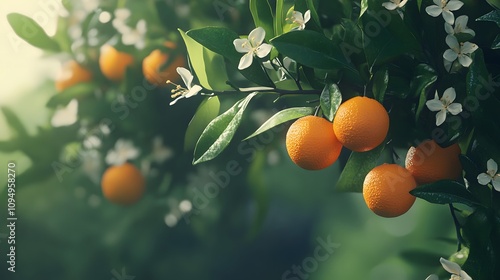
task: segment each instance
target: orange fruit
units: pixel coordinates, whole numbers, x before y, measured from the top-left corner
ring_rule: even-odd
[[[124,78],[125,72],[128,67],[133,64],[134,60],[133,56],[127,53],[118,51],[113,47],[109,45],[104,45],[101,49],[99,60],[99,64],[101,71],[106,78],[113,81],[120,81]]]
[[[63,73],[61,78],[57,79],[55,83],[56,91],[60,92],[68,88],[77,84],[90,81],[92,78],[92,72],[91,72],[73,60],[66,62],[63,68]]]
[[[418,185],[415,180],[408,170],[396,164],[382,164],[369,172],[366,176],[363,185],[363,197],[369,209],[379,216],[386,217],[397,217],[407,212],[415,202],[416,197],[408,193]]]
[[[128,205],[137,202],[142,197],[145,187],[145,179],[139,170],[133,165],[129,163],[126,163],[122,165],[109,167],[104,173],[101,180],[101,186],[104,196],[110,201],[117,204]]]
[[[179,82],[179,76],[176,71],[177,67],[186,67],[186,61],[183,55],[179,54],[173,59],[165,69],[161,70],[166,62],[169,61],[170,54],[163,52],[157,48],[149,54],[143,61],[142,66],[144,76],[149,83],[159,86],[167,86],[166,81],[170,80],[174,82]],[[175,44],[168,42],[164,44],[171,49],[175,48]]]
[[[455,180],[459,179],[462,173],[462,167],[459,158],[461,151],[459,145],[456,143],[446,148],[442,148],[433,140],[426,140],[416,147],[410,147],[406,155],[405,166],[414,177],[418,184],[426,184],[446,179]]]
[[[332,124],[323,118],[315,116],[307,116],[299,119],[291,125],[286,135],[286,148],[291,159],[294,163],[302,168],[309,170],[318,170],[323,169],[333,164],[337,159],[340,154],[342,147],[341,143],[337,139],[331,127]]]
[[[389,127],[389,117],[387,112],[383,106],[377,101],[370,98],[358,96],[350,99],[340,105],[333,121],[333,127],[335,134],[342,145],[353,151],[359,152],[363,152],[371,150],[378,146],[383,142],[387,135]]]

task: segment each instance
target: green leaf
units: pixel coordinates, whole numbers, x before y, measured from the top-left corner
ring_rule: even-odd
[[[366,152],[352,152],[345,166],[335,187],[337,191],[348,192],[362,192],[364,180],[369,171],[378,165],[380,157],[385,149],[385,144],[383,144],[370,151]]]
[[[251,138],[256,136],[270,129],[288,121],[292,120],[309,115],[311,115],[315,112],[313,107],[297,107],[285,109],[277,113],[270,118],[263,124],[253,133],[249,136],[242,141],[244,141]]]
[[[409,192],[413,195],[434,204],[442,204],[459,203],[467,205],[473,207],[479,205],[479,201],[461,184],[457,182],[449,180],[442,180],[437,182],[429,184],[422,185]]]
[[[215,90],[222,91],[232,89],[226,83],[228,79],[223,59],[215,53],[209,50],[181,30],[179,28],[179,31],[186,45],[189,55],[191,65],[202,87],[211,90]]]
[[[389,82],[389,72],[387,67],[383,67],[383,68],[376,72],[373,78],[373,84],[372,89],[374,96],[375,99],[381,103],[383,103],[384,98]]]
[[[464,270],[474,279],[498,279],[493,277],[494,257],[491,251],[491,244],[490,237],[493,222],[490,218],[486,210],[482,208],[478,208],[472,214],[468,216],[463,227],[463,236],[469,247],[469,255],[463,267]],[[499,237],[493,237],[496,239]]]
[[[28,133],[21,121],[14,112],[10,109],[6,107],[0,107],[0,109],[4,116],[7,123],[12,129],[18,138],[29,138]]]
[[[494,49],[500,49],[500,34],[498,35],[497,36],[492,44],[491,48]]]
[[[495,10],[494,10],[476,19],[476,21],[487,21],[496,23],[500,28],[500,10]],[[500,9],[500,7],[498,8],[499,9]]]
[[[349,75],[359,78],[359,74],[352,64],[347,60],[339,46],[332,43],[333,42],[318,32],[307,30],[303,30],[299,32],[289,32],[273,39],[271,42],[278,50],[282,55],[287,56],[301,64],[309,67],[328,70],[347,70]]]
[[[367,0],[366,4],[368,8],[362,15],[360,22],[364,28],[363,37],[363,45],[370,72],[374,66],[386,63],[405,53],[421,54],[421,47],[420,43],[398,14],[387,11],[378,0]]]
[[[250,0],[249,4],[251,13],[256,27],[261,27],[265,30],[266,34],[266,40],[270,41],[269,40],[274,37],[274,18],[271,7],[268,0]]]
[[[256,93],[251,93],[246,98],[242,99],[236,103],[228,110],[210,122],[201,135],[196,145],[194,153],[193,164],[196,164],[210,160],[217,156],[228,146],[241,122],[242,116],[247,106]]]
[[[29,17],[16,13],[11,13],[7,15],[7,19],[16,34],[23,39],[28,43],[38,48],[45,50],[52,51],[56,52],[60,50],[58,43],[48,36],[42,27],[38,25],[38,23]]]
[[[276,3],[276,13],[274,29],[275,27],[275,33],[274,31],[275,36],[279,36],[279,35],[283,34],[283,28],[285,17],[284,4],[284,0],[277,0]]]
[[[243,70],[238,70],[237,66],[243,54],[237,52],[233,44],[234,40],[239,38],[238,34],[227,28],[221,27],[207,27],[203,28],[190,30],[186,33],[188,36],[208,49],[223,56],[224,57],[229,60],[231,69],[235,71],[239,71],[249,80],[262,86],[274,87],[274,85],[258,63],[254,60],[251,66]],[[188,52],[191,57],[191,52],[188,47]]]
[[[58,93],[50,98],[46,105],[49,108],[55,108],[59,106],[65,106],[73,99],[78,99],[93,95],[98,85],[94,83],[81,83],[70,87],[59,93]]]
[[[414,76],[410,84],[410,96],[419,96],[419,100],[418,107],[416,113],[416,120],[418,120],[422,111],[425,107],[425,103],[427,102],[427,96],[428,90],[437,80],[437,73],[433,68],[425,64],[421,64],[416,67]]]
[[[212,120],[218,116],[220,108],[220,102],[218,96],[205,98],[197,109],[187,128],[185,135],[184,144],[184,150],[186,151],[194,149],[197,141],[200,137],[203,131]]]
[[[327,84],[324,89],[320,97],[320,105],[323,113],[326,118],[331,122],[332,122],[337,111],[342,101],[342,95],[339,88],[336,84]]]

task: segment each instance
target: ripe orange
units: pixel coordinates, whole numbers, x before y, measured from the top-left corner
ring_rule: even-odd
[[[101,48],[101,53],[99,59],[99,64],[101,71],[106,78],[113,81],[121,81],[124,77],[126,69],[134,62],[133,56],[127,53],[118,51],[113,47],[109,45],[106,45]]]
[[[161,70],[164,65],[170,58],[170,54],[161,51],[158,49],[151,52],[148,56],[144,58],[142,65],[143,73],[146,80],[152,84],[159,86],[167,86],[166,81],[170,80],[176,83],[178,83],[180,77],[179,76],[176,71],[177,67],[186,67],[186,61],[183,55],[179,54],[173,59],[165,69]],[[168,42],[164,44],[169,48],[173,49],[176,47],[174,43]]]
[[[365,152],[373,149],[383,142],[387,135],[389,127],[389,117],[387,112],[383,106],[377,101],[370,98],[358,96],[350,99],[341,104],[336,114],[333,122],[333,126],[335,134],[342,145],[356,152]]]
[[[323,118],[315,116],[306,116],[295,121],[290,127],[286,135],[286,147],[291,160],[297,165],[308,170],[318,170],[326,168],[336,161],[342,149],[342,145],[337,139],[332,129],[332,124]]]
[[[60,92],[68,88],[77,84],[90,81],[92,78],[92,72],[83,67],[75,61],[72,60],[64,64],[62,77],[56,80],[55,85],[57,91]]]
[[[396,164],[383,164],[371,170],[366,176],[363,185],[363,197],[369,209],[370,209],[376,214],[383,217],[397,217],[407,212],[415,202],[415,196],[411,195],[409,192],[414,189],[417,185],[412,175],[404,168]]]
[[[111,166],[105,171],[101,180],[101,185],[104,196],[110,201],[117,204],[128,205],[136,202],[141,198],[145,188],[145,179],[139,170],[133,165],[129,163],[118,166]]]
[[[418,184],[426,184],[446,179],[453,180],[459,179],[462,173],[462,167],[459,158],[461,151],[457,143],[446,148],[442,148],[433,140],[426,140],[416,147],[410,147],[406,155],[405,166],[414,177]]]

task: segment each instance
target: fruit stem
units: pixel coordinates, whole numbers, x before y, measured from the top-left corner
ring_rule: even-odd
[[[449,206],[450,210],[454,223],[456,231],[457,239],[457,251],[459,251],[461,250],[461,246],[463,242],[463,238],[461,235],[460,230],[461,226],[456,216],[455,209],[453,206],[454,205],[450,203]]]

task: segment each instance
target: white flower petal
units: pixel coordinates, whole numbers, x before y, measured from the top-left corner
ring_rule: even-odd
[[[452,103],[456,98],[456,93],[454,88],[452,86],[444,91],[443,96],[441,99],[442,100],[444,104],[448,105]]]
[[[462,111],[462,105],[459,103],[451,103],[447,108],[448,112],[449,112],[453,115],[457,115],[461,113]]]
[[[304,20],[303,18],[304,24],[308,22],[311,18],[311,12],[312,11],[308,10],[304,13]]]
[[[404,0],[399,3],[398,7],[403,8],[401,7],[405,6],[408,0]]]
[[[473,62],[472,58],[468,57],[470,56],[464,55],[463,54],[458,57],[458,59],[460,64],[465,67],[469,67],[472,63]]]
[[[147,28],[146,21],[142,19],[138,21],[136,26],[136,30],[141,34],[145,34],[147,30]]]
[[[500,192],[500,175],[497,174],[493,179],[492,182],[493,186],[495,190]]]
[[[188,98],[198,94],[202,89],[203,88],[199,85],[195,85],[191,88],[190,88],[188,93],[186,95],[185,93],[185,98]]]
[[[266,56],[270,53],[272,49],[272,45],[264,43],[265,44],[261,44],[256,50],[256,55],[260,58],[262,58]]]
[[[456,32],[455,31],[453,27],[449,24],[446,21],[444,24],[445,32],[446,30],[447,34],[452,35]]]
[[[464,42],[462,46],[461,47],[461,53],[466,54],[470,54],[477,50],[478,48],[479,47],[475,44],[468,42]]]
[[[456,37],[452,35],[447,35],[446,39],[445,40],[448,46],[453,50],[457,52],[460,48],[460,46]]]
[[[448,272],[453,274],[460,275],[461,271],[462,271],[460,266],[457,264],[446,259],[442,258],[440,258],[440,261],[444,269]]]
[[[434,99],[430,100],[429,99],[426,103],[426,105],[430,111],[437,112],[435,111],[440,111],[444,109],[444,107],[441,101]]]
[[[496,162],[492,159],[489,159],[487,162],[487,167],[488,173],[495,174],[496,174],[498,170],[498,166]]]
[[[466,272],[462,270],[459,275],[461,278],[461,279],[466,280],[472,280],[472,279]]]
[[[395,3],[391,2],[384,2],[386,3],[382,3],[382,6],[386,8],[388,10],[394,10],[398,7]]]
[[[464,15],[460,15],[462,16],[457,17],[455,21],[455,27],[459,29],[462,29],[466,27],[467,25],[468,20],[468,16]]]
[[[131,32],[127,32],[123,33],[122,38],[122,43],[125,45],[133,45],[140,41],[141,39],[138,33],[137,32],[129,31]]]
[[[459,33],[463,33],[471,35],[473,38],[475,35],[475,31],[469,28],[466,28],[460,31],[462,32]]]
[[[240,60],[238,67],[239,70],[242,70],[247,68],[252,64],[253,60],[253,54],[254,53],[250,52],[246,54],[245,54]]]
[[[248,39],[236,39],[233,41],[233,45],[235,46],[236,51],[238,51],[240,53],[247,53],[252,51],[252,48]]]
[[[425,9],[427,13],[428,14],[433,17],[436,17],[440,15],[443,11],[440,7],[435,5],[431,5],[431,6],[426,7],[426,9]],[[440,2],[439,0],[438,2]]]
[[[463,2],[456,0],[450,0],[447,4],[445,8],[450,11],[455,11],[461,8],[464,4]]]
[[[184,83],[189,90],[192,86],[192,82],[194,78],[190,71],[183,67],[177,67],[177,72],[181,77]]]
[[[432,274],[428,276],[425,280],[439,280],[439,277],[436,275],[434,274]]]
[[[492,181],[492,179],[489,174],[484,173],[482,173],[477,176],[478,183],[482,185],[486,185]]]
[[[185,98],[185,96],[183,95],[181,95],[178,97],[172,101],[171,101],[169,105],[173,105],[180,99]]]
[[[446,10],[442,10],[442,15],[445,21],[450,24],[450,25],[454,23],[454,14],[451,12]]]
[[[436,126],[440,126],[446,119],[446,112],[448,111],[444,110],[439,111],[436,115]]]
[[[252,47],[256,47],[260,45],[264,41],[265,37],[265,31],[262,27],[258,27],[253,30],[250,33],[248,37],[248,41],[249,40]]]
[[[66,107],[57,110],[53,116],[51,120],[51,124],[53,127],[57,127],[68,126],[73,124],[77,122],[78,108],[78,102],[76,99],[72,99],[68,104]]]
[[[447,49],[443,54],[443,58],[448,61],[451,62],[455,61],[458,57],[458,54],[454,51],[451,49]]]

